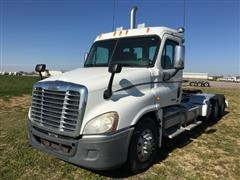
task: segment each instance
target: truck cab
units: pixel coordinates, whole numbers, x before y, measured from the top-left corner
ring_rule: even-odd
[[[100,170],[106,170],[121,166],[125,162],[134,173],[147,168],[153,163],[157,152],[157,148],[161,146],[163,136],[173,138],[184,131],[192,129],[200,124],[198,117],[207,117],[211,116],[219,117],[225,108],[224,95],[204,94],[194,94],[184,98],[182,94],[182,76],[184,65],[184,32],[183,27],[177,30],[165,27],[143,27],[133,28],[127,29],[119,29],[115,31],[98,35],[90,50],[85,62],[84,67],[58,75],[44,79],[36,83],[33,88],[32,101],[28,116],[28,135],[29,143],[34,147],[64,160],[83,167]]]

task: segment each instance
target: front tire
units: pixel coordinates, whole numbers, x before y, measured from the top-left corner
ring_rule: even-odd
[[[128,165],[131,171],[134,173],[140,172],[147,169],[148,168],[152,165],[155,159],[157,151],[157,128],[156,124],[151,117],[144,117],[136,127],[134,131],[129,149],[128,161]]]

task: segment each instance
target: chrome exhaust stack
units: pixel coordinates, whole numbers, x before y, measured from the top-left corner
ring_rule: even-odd
[[[130,29],[135,29],[136,27],[136,22],[135,24],[136,20],[136,12],[138,8],[135,6],[131,9],[130,20]]]

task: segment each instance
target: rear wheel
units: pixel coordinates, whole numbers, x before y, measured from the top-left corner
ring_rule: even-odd
[[[213,101],[212,104],[212,108],[211,117],[210,115],[211,120],[216,121],[219,119],[219,106],[217,101]]]
[[[199,82],[197,83],[199,87],[203,86],[203,83],[201,82]]]
[[[211,86],[210,85],[209,82],[204,82],[204,86],[207,87]]]
[[[225,101],[223,98],[221,102],[219,105],[219,118],[221,118],[225,113]]]
[[[134,131],[129,149],[128,161],[128,165],[131,171],[135,173],[140,172],[150,167],[153,163],[156,156],[157,148],[157,130],[156,125],[152,118],[148,117],[144,117],[141,121],[136,127]]]
[[[190,86],[194,86],[196,84],[194,82],[190,82],[189,84]]]

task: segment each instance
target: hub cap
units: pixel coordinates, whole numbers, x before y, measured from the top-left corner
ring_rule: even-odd
[[[137,147],[137,153],[138,159],[142,162],[148,160],[151,156],[155,147],[155,144],[153,136],[152,131],[148,129],[147,129],[143,131],[139,137]]]

